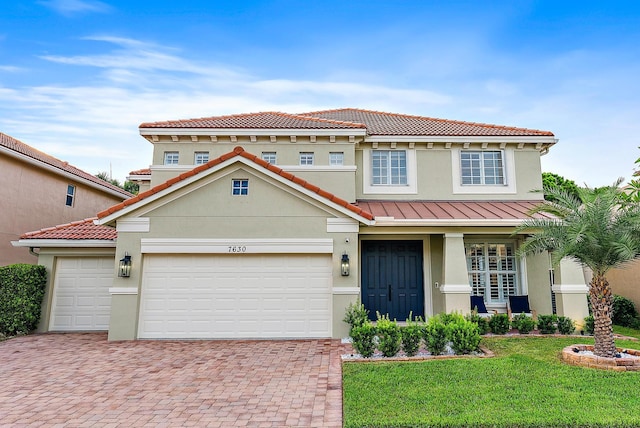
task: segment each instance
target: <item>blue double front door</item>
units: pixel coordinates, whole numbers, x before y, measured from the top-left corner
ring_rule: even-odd
[[[405,321],[410,315],[424,317],[423,249],[422,241],[361,241],[362,259],[362,302],[369,311],[370,319],[375,320],[377,311],[399,321]]]

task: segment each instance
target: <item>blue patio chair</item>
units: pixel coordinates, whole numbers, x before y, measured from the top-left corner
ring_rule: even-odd
[[[494,310],[491,312],[489,312],[486,307],[483,296],[478,296],[472,295],[470,296],[471,306],[471,310],[476,311],[479,316],[484,317],[489,317],[498,312]]]
[[[521,314],[523,313],[536,319],[537,319],[536,311],[531,309],[529,304],[528,295],[523,295],[517,296],[513,295],[508,297],[508,303],[507,310],[509,318],[511,320],[513,315]]]

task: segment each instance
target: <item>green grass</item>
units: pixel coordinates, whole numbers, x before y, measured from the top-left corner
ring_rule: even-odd
[[[574,343],[594,343],[590,337],[485,337],[481,343],[494,352],[495,358],[432,360],[416,362],[345,363],[343,367],[344,397],[344,427],[625,427],[640,426],[640,373],[620,373],[570,366],[562,363],[559,358],[561,348]],[[617,341],[618,346],[639,349],[640,343],[631,341]]]

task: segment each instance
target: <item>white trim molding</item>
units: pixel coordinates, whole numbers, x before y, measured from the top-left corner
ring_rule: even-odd
[[[141,243],[141,252],[151,254],[171,253],[192,254],[232,254],[236,255],[249,254],[268,254],[291,253],[314,254],[320,253],[333,254],[333,239],[247,239],[243,238],[233,239],[220,239],[142,238]]]
[[[585,284],[555,284],[552,286],[552,290],[554,293],[565,294],[584,294],[588,293],[588,286]]]
[[[139,218],[130,218],[120,219],[116,221],[116,232],[141,232],[145,233],[150,231],[150,219],[147,217],[141,217]]]
[[[307,171],[310,172],[337,172],[335,171],[344,172],[356,172],[357,168],[354,164],[353,166],[347,165],[338,166],[322,165],[275,165],[287,172]]]
[[[332,290],[332,294],[335,295],[359,295],[361,291],[362,290],[358,287],[333,287]]]
[[[438,287],[441,293],[450,294],[472,294],[472,289],[469,284],[442,284]]]
[[[108,290],[111,295],[137,295],[138,293],[138,288],[130,287],[112,287]]]
[[[333,232],[341,233],[359,233],[359,222],[355,220],[348,218],[327,218],[327,233],[335,233]]]

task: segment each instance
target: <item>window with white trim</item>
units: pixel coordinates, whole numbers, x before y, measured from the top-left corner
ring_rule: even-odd
[[[372,167],[372,185],[407,185],[407,158],[405,150],[375,150],[371,152]]]
[[[74,205],[75,193],[75,186],[71,185],[68,185],[67,189],[65,205],[71,207]]]
[[[329,155],[329,165],[332,166],[340,166],[344,165],[344,152],[330,152]]]
[[[241,196],[248,195],[249,185],[249,180],[247,179],[233,179],[232,182],[232,195],[237,196]]]
[[[314,153],[312,152],[300,152],[299,161],[299,165],[303,166],[304,165],[313,165],[314,163]]]
[[[505,185],[505,175],[503,157],[503,151],[460,151],[461,181],[461,185]]]
[[[197,165],[201,165],[207,163],[209,160],[209,152],[195,152],[194,157],[194,164]]]
[[[517,262],[515,251],[515,243],[472,242],[474,243],[465,243],[465,249],[469,282],[472,289],[472,294],[484,296],[485,303],[506,303],[507,296],[518,294],[519,286]]]
[[[178,163],[179,157],[179,153],[177,152],[164,152],[164,165],[177,165]]]
[[[262,152],[261,156],[262,160],[263,160],[271,164],[276,164],[277,160],[277,157],[276,152]]]

